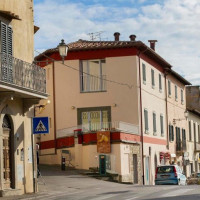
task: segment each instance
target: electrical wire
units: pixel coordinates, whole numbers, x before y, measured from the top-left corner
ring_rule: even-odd
[[[36,53],[40,54],[49,59],[51,60],[43,61],[44,62],[50,62],[48,61],[52,62],[50,61],[56,62],[54,61],[58,62],[63,65],[71,69],[82,73],[89,76],[98,78],[98,79],[106,81],[112,83],[117,84],[122,86],[126,86],[130,89],[134,88],[132,87],[136,87],[138,86],[131,85],[127,83],[118,82],[116,81],[104,78],[94,75],[90,74],[91,73],[84,72],[80,70],[75,68],[76,67],[73,67],[61,62],[62,61],[58,61],[48,56],[47,55],[36,50],[33,51],[38,52]],[[38,62],[40,62],[39,60]]]

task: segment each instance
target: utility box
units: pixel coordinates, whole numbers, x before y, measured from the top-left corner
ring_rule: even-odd
[[[106,173],[106,155],[99,155],[99,171],[100,175],[105,175]]]

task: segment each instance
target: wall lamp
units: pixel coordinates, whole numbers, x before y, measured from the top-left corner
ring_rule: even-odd
[[[39,108],[39,114],[41,114],[44,109],[45,109],[46,105],[50,104],[50,100],[46,100],[48,101],[44,104],[42,105],[35,106],[35,108]]]
[[[180,119],[182,118],[178,119],[173,119],[173,124],[176,124],[176,120],[177,121],[187,120],[188,118],[189,112],[186,110],[184,113],[184,116],[185,118]]]
[[[58,47],[59,53],[62,58],[62,62],[64,65],[64,59],[67,55],[68,49],[69,49],[68,45],[65,44],[64,39],[63,40],[62,38],[61,43],[59,43]]]

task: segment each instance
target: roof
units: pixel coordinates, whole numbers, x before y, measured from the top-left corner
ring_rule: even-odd
[[[191,83],[184,78],[179,74],[173,70],[171,68],[170,73],[175,77],[181,82],[186,85],[193,85]]]
[[[140,41],[91,41],[83,40],[79,40],[68,44],[69,49],[67,50],[70,52],[80,51],[93,50],[107,49],[126,48],[135,48],[147,56],[150,57],[160,64],[163,68],[168,70],[168,72],[169,72],[185,85],[191,85],[191,83],[185,79],[180,75],[176,72],[171,69],[173,67],[169,63],[158,54],[152,49],[142,42]],[[35,57],[35,60],[38,61],[42,60],[44,57],[44,55],[50,56],[51,54],[59,52],[57,47],[55,48],[49,49],[47,50]]]
[[[0,10],[0,15],[6,18],[11,19],[21,20],[18,15],[15,14],[9,11],[4,11]]]
[[[133,48],[133,47],[139,50],[139,51],[143,51],[147,56],[150,56],[155,60],[166,68],[171,68],[172,66],[165,60],[160,56],[153,50],[140,41],[91,41],[83,40],[79,40],[75,42],[73,42],[68,44],[69,49],[68,50],[69,52],[76,51],[96,50],[105,49],[127,48]],[[44,57],[44,54],[47,55],[58,52],[58,48],[57,47],[55,48],[49,49],[45,51],[39,55],[35,57],[35,60],[39,61],[40,60]]]

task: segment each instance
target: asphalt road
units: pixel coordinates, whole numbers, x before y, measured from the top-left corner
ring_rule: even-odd
[[[81,172],[76,170],[66,171],[62,172],[59,168],[42,166],[42,177],[40,177],[38,182],[39,186],[40,192],[36,194],[25,195],[18,197],[6,198],[10,200],[10,199],[39,200],[135,200],[139,199],[148,200],[155,200],[159,199],[164,200],[200,200],[200,185],[178,186],[173,186],[169,185],[165,186],[139,186],[128,184],[122,184],[104,181],[89,177],[88,176],[79,174]]]

